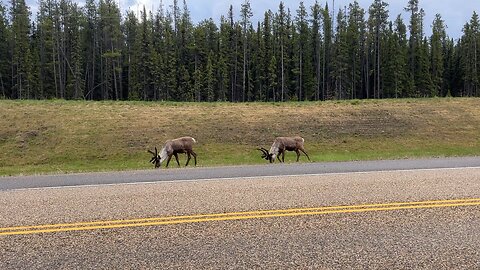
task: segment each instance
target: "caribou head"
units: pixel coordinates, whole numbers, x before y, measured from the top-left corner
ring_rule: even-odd
[[[262,147],[260,148],[258,148],[256,149],[262,152],[262,154],[261,158],[266,160],[270,162],[271,164],[274,160],[273,159],[273,154],[270,154],[267,149],[266,149]]]
[[[147,151],[153,155],[153,156],[150,160],[149,162],[155,165],[155,168],[159,168],[161,165],[161,161],[160,154],[159,156],[156,146],[155,148],[155,152],[154,152],[150,150]]]

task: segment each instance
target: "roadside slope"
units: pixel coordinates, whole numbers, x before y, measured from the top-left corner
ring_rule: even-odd
[[[331,161],[443,156],[468,156],[480,154],[480,98],[456,98],[452,99],[423,99],[313,102],[272,104],[268,103],[247,103],[241,104],[219,103],[117,102],[51,101],[0,101],[0,150],[0,175],[13,175],[52,172],[67,172],[142,169],[150,168],[148,149],[159,147],[167,139],[190,134],[197,139],[196,151],[199,155],[199,166],[250,164],[263,164],[255,148],[259,146],[268,147],[275,136],[302,135],[306,141],[306,148],[313,161]],[[287,153],[286,159],[293,162],[294,154]]]

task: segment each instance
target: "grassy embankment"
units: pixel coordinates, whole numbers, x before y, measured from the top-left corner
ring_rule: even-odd
[[[139,169],[153,168],[148,162],[150,155],[145,151],[161,144],[167,139],[187,135],[195,137],[198,142],[195,149],[198,155],[198,166],[253,164],[266,163],[255,148],[261,146],[268,148],[275,136],[301,135],[306,139],[306,149],[313,161],[333,161],[476,155],[480,154],[480,98],[457,98],[453,99],[417,99],[290,103],[275,104],[267,103],[232,104],[228,103],[88,102],[80,101],[0,101],[0,175]],[[286,159],[292,163],[295,158],[295,153],[287,152]],[[173,159],[170,165],[174,169],[176,165]],[[181,163],[185,164],[185,158],[182,154]],[[303,155],[300,161],[307,161]]]

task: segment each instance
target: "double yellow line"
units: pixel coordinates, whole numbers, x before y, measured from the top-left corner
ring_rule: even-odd
[[[475,198],[471,199],[440,200],[432,201],[402,202],[375,204],[349,205],[339,206],[331,206],[311,208],[303,208],[272,210],[265,210],[241,212],[236,212],[212,214],[205,214],[163,217],[99,221],[71,223],[51,224],[27,226],[8,227],[0,228],[0,236],[11,235],[19,235],[74,231],[81,231],[103,229],[168,225],[188,223],[193,223],[217,221],[241,220],[280,217],[287,217],[330,214],[341,213],[355,213],[379,211],[386,211],[410,209],[420,209],[471,206],[480,206],[480,198]]]

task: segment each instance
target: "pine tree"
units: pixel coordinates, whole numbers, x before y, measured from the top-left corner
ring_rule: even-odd
[[[269,75],[270,81],[269,88],[272,93],[272,101],[275,102],[276,100],[277,92],[278,94],[277,87],[277,62],[275,57],[274,54],[270,60],[269,67]]]
[[[262,63],[264,78],[264,89],[261,90],[261,94],[262,98],[260,100],[268,101],[271,91],[272,80],[276,80],[276,77],[274,78],[270,76],[270,67],[272,60],[275,56],[274,48],[273,23],[274,14],[270,11],[265,12],[264,16],[263,25],[263,34],[262,32],[263,39],[262,43],[264,47],[263,64]]]
[[[373,56],[373,66],[371,70],[373,71],[373,98],[380,98],[382,95],[382,65],[381,67],[382,59],[382,48],[388,23],[387,21],[388,17],[387,3],[380,0],[375,0],[373,4],[370,7],[369,12],[370,16],[369,19],[369,23],[371,39],[371,52]]]
[[[443,91],[440,96],[455,96],[458,82],[462,79],[458,79],[458,75],[456,63],[457,63],[456,58],[455,42],[451,39],[447,39],[445,43],[444,64],[444,75],[443,79],[444,83],[443,87]]]
[[[32,29],[30,39],[30,46],[32,65],[31,75],[30,78],[32,93],[30,98],[37,99],[44,99],[44,94],[42,91],[40,80],[40,65],[39,46],[40,42],[39,41],[39,34],[38,27],[32,22]]]
[[[247,48],[248,40],[247,27],[249,27],[250,23],[250,19],[253,15],[251,9],[249,0],[245,0],[243,4],[241,6],[241,21],[243,37],[243,76],[242,83],[243,81],[242,100],[244,102],[246,101],[245,96],[247,87],[246,83],[247,67]]]
[[[345,75],[349,77],[347,88],[348,88],[349,93],[347,97],[353,99],[358,98],[361,94],[363,86],[362,75],[362,70],[363,50],[364,52],[363,46],[365,38],[365,23],[364,18],[365,12],[359,5],[356,0],[354,3],[349,5],[348,23],[347,32],[347,37],[348,61],[347,70]]]
[[[457,41],[447,38],[444,20],[437,14],[432,26],[432,35],[427,38],[423,33],[425,12],[419,7],[419,0],[408,0],[406,9],[410,14],[409,31],[399,15],[393,23],[388,21],[387,4],[381,0],[373,0],[369,10],[369,19],[365,22],[365,12],[356,1],[335,11],[333,18],[328,6],[321,8],[317,0],[308,10],[302,1],[293,14],[281,1],[276,12],[266,11],[262,20],[254,26],[251,22],[252,14],[249,0],[242,1],[238,20],[234,18],[232,5],[218,25],[211,19],[192,24],[186,1],[173,0],[173,5],[164,12],[162,4],[155,14],[144,9],[138,17],[131,11],[122,17],[119,5],[114,0],[87,0],[83,8],[70,0],[40,0],[35,20],[30,22],[30,13],[23,0],[12,0],[8,11],[0,4],[0,98],[127,99],[193,101],[229,100],[233,102],[249,101],[322,100],[328,99],[451,96],[479,96],[480,72],[478,56],[480,52],[480,22],[476,11],[463,28],[463,36]]]
[[[322,36],[320,31],[322,11],[320,6],[317,0],[316,0],[314,5],[311,8],[311,14],[312,20],[311,18],[312,25],[310,43],[311,41],[311,57],[313,60],[312,64],[312,68],[315,72],[314,73],[314,93],[315,91],[314,100],[320,100],[321,86],[322,56]]]
[[[163,53],[164,64],[164,68],[162,72],[164,76],[165,96],[165,100],[175,100],[178,95],[178,85],[176,77],[177,77],[177,65],[178,61],[177,54],[177,50],[175,40],[175,34],[174,30],[172,26],[172,17],[170,13],[167,13],[165,19],[163,27],[164,29],[165,49]]]
[[[193,51],[194,57],[194,76],[193,74],[194,82],[194,91],[193,89],[194,100],[199,102],[204,100],[206,93],[203,93],[204,89],[203,84],[203,78],[202,71],[205,70],[205,60],[207,56],[208,49],[207,48],[207,36],[205,26],[205,21],[202,21],[194,30],[193,40],[194,38],[195,46]]]
[[[234,6],[230,5],[227,19],[225,29],[226,34],[228,37],[228,49],[225,50],[228,56],[228,63],[230,63],[229,71],[230,75],[230,101],[233,102],[238,101],[236,93],[237,91],[237,87],[238,55],[238,44],[239,42],[237,33],[238,25],[234,23],[233,12],[233,7]]]
[[[444,64],[445,44],[447,39],[444,22],[440,14],[436,14],[435,18],[432,25],[432,34],[430,38],[431,72],[432,81],[433,85],[433,96],[438,96],[445,92],[443,88],[444,87],[444,83],[443,79],[445,75],[444,72]]]
[[[53,30],[52,9],[53,7],[51,1],[46,0],[39,2],[39,10],[37,14],[37,19],[36,23],[37,27],[37,52],[39,59],[39,85],[38,83],[39,92],[42,93],[43,98],[50,98],[55,97],[56,88],[53,71],[54,59],[53,53],[54,51]]]
[[[11,59],[9,47],[9,39],[10,41],[6,9],[6,8],[0,4],[0,60],[1,58],[0,65],[0,98],[4,98],[11,97],[10,88],[10,76],[11,78],[10,69],[10,59]]]
[[[323,13],[323,29],[324,43],[323,50],[322,87],[322,100],[331,99],[334,95],[331,90],[331,81],[329,76],[331,68],[332,50],[331,51],[332,43],[332,31],[333,33],[332,25],[332,21],[330,16],[330,12],[327,4],[326,3]]]
[[[253,101],[255,96],[256,91],[255,86],[255,82],[257,81],[256,77],[257,73],[256,72],[258,57],[258,52],[256,52],[256,38],[255,31],[251,23],[247,33],[247,55],[249,55],[246,68],[247,69],[246,80],[246,101]]]
[[[296,65],[298,70],[297,79],[298,83],[296,85],[297,91],[297,99],[300,100],[309,99],[312,95],[313,84],[312,71],[310,52],[312,49],[310,41],[310,33],[308,25],[308,15],[305,7],[303,2],[300,2],[299,9],[297,10],[296,23],[296,28],[298,32],[298,35],[296,47],[298,48],[298,53],[297,58],[298,62]]]
[[[463,91],[461,91],[461,95],[470,96],[478,96],[480,93],[478,93],[479,74],[478,67],[478,62],[477,64],[479,49],[479,38],[480,34],[479,27],[479,19],[478,15],[474,12],[470,21],[471,22],[466,23],[463,29],[463,35],[460,41],[459,48],[460,57],[463,83]]]
[[[32,64],[29,40],[30,30],[30,23],[29,19],[30,13],[29,9],[26,5],[24,0],[12,0],[11,5],[10,15],[12,23],[11,28],[12,33],[11,38],[12,62],[11,60],[12,78],[12,97],[22,99],[31,98],[30,94],[31,88],[29,79],[31,75]]]
[[[153,79],[152,79],[154,95],[154,100],[161,100],[165,99],[165,87],[163,82],[164,76],[163,77],[164,61],[163,52],[165,49],[164,38],[163,40],[164,30],[163,26],[164,22],[164,17],[163,8],[161,4],[155,15],[152,15],[152,44],[150,53],[152,61],[152,71]]]
[[[65,33],[65,49],[64,56],[66,68],[66,98],[79,99],[84,97],[84,82],[83,71],[82,46],[81,41],[82,31],[81,33],[82,12],[76,3],[68,3],[67,6],[68,16],[65,17],[65,25],[64,29]]]
[[[192,89],[191,87],[192,83],[191,78],[194,71],[194,60],[192,59],[193,41],[193,26],[187,4],[186,5],[186,0],[183,0],[183,10],[180,15],[180,21],[178,24],[176,45],[177,51],[177,67],[180,72],[177,72],[177,80],[179,89],[178,93],[177,100],[191,100],[193,96]]]
[[[100,58],[98,22],[98,10],[94,0],[86,0],[84,9],[85,15],[85,22],[82,43],[85,47],[83,57],[85,64],[85,68],[84,73],[86,93],[84,95],[85,99],[101,99],[100,87],[102,83],[101,81],[99,69]]]
[[[205,93],[203,93],[205,88],[204,85],[204,76],[202,70],[204,69],[197,67],[196,67],[193,74],[193,81],[194,79],[193,86],[194,100],[198,102],[199,102],[203,101],[205,97]]]
[[[429,46],[428,41],[425,36],[424,39],[420,46],[417,54],[418,64],[417,72],[415,77],[416,87],[422,97],[430,97],[434,96],[433,85],[432,78],[431,80],[430,65]]]
[[[153,74],[151,54],[152,47],[151,42],[152,34],[151,21],[148,19],[145,6],[141,15],[142,19],[140,26],[141,27],[139,40],[140,42],[140,48],[139,67],[138,71],[139,75],[139,89],[143,100],[152,100],[154,96],[152,85],[152,72]]]
[[[394,86],[395,98],[402,97],[411,97],[413,94],[412,90],[414,88],[409,79],[408,72],[408,48],[407,31],[406,26],[403,21],[400,15],[398,15],[395,21],[395,27],[393,41],[395,45],[392,53],[395,60],[394,71]]]
[[[399,42],[398,40],[398,36],[394,33],[393,22],[390,22],[387,30],[385,34],[385,44],[382,51],[383,59],[382,57],[383,74],[382,72],[383,92],[383,97],[388,98],[394,98],[398,97],[398,92],[396,78],[396,56],[394,53]]]
[[[133,12],[129,11],[127,13],[125,21],[123,25],[123,34],[125,37],[125,48],[122,52],[124,60],[123,61],[123,69],[126,73],[125,79],[123,83],[123,89],[127,89],[124,97],[130,100],[137,100],[140,98],[140,94],[138,90],[138,86],[137,71],[138,63],[137,54],[135,53],[135,49],[136,41],[139,40],[139,23],[137,18]]]
[[[263,30],[259,21],[257,24],[257,30],[253,34],[254,37],[251,43],[252,59],[250,67],[252,71],[253,89],[253,95],[252,100],[259,101],[264,100],[265,94],[265,80],[267,76],[265,72],[266,69],[264,55],[265,57],[265,47],[264,40],[262,36]]]
[[[230,25],[227,19],[223,15],[220,20],[219,41],[219,66],[218,70],[219,82],[219,99],[223,101],[228,100],[228,95],[231,88],[231,71],[233,63],[228,60],[231,59],[231,46],[230,36],[231,30]]]
[[[335,39],[333,49],[334,61],[333,61],[331,74],[334,84],[334,95],[336,99],[345,99],[347,95],[346,90],[348,89],[347,82],[348,77],[347,73],[347,69],[349,64],[349,56],[347,38],[347,24],[346,17],[343,10],[341,8],[337,15],[337,19],[335,35]]]
[[[472,18],[465,28],[465,44],[464,46],[466,55],[466,59],[464,60],[465,78],[465,89],[467,89],[467,94],[470,96],[480,96],[479,86],[480,80],[480,70],[478,60],[479,62],[480,48],[480,20],[478,14],[475,12],[473,12]]]
[[[422,20],[421,12],[419,8],[419,0],[409,0],[407,7],[406,6],[405,11],[410,12],[410,23],[409,28],[410,32],[409,43],[409,50],[408,54],[409,58],[409,77],[410,82],[409,84],[415,87],[412,91],[415,95],[419,95],[419,89],[416,87],[417,83],[415,80],[417,76],[416,75],[418,72],[418,58],[417,54],[419,53],[421,43],[423,38],[422,33],[423,32],[421,19]]]
[[[276,15],[276,27],[277,27],[276,31],[278,36],[277,38],[279,45],[279,51],[278,56],[280,59],[280,78],[281,92],[280,101],[284,101],[285,95],[285,51],[287,35],[287,30],[288,24],[287,19],[287,15],[285,11],[285,6],[282,0],[279,5],[279,9]],[[276,100],[274,96],[274,101]]]
[[[228,86],[229,85],[228,80],[228,75],[229,73],[227,68],[226,59],[223,54],[220,54],[218,62],[218,66],[217,71],[218,71],[217,75],[218,89],[218,95],[217,100],[220,101],[225,101],[227,100]]]
[[[120,93],[122,92],[120,88],[121,84],[120,82],[121,68],[120,63],[121,55],[120,48],[122,41],[120,26],[120,19],[121,17],[119,8],[116,2],[112,0],[104,0],[106,2],[100,1],[99,14],[100,15],[99,22],[101,28],[102,48],[102,54],[104,77],[104,91],[105,99],[120,99]],[[151,27],[149,31],[151,32]],[[148,53],[149,51],[144,52]]]

